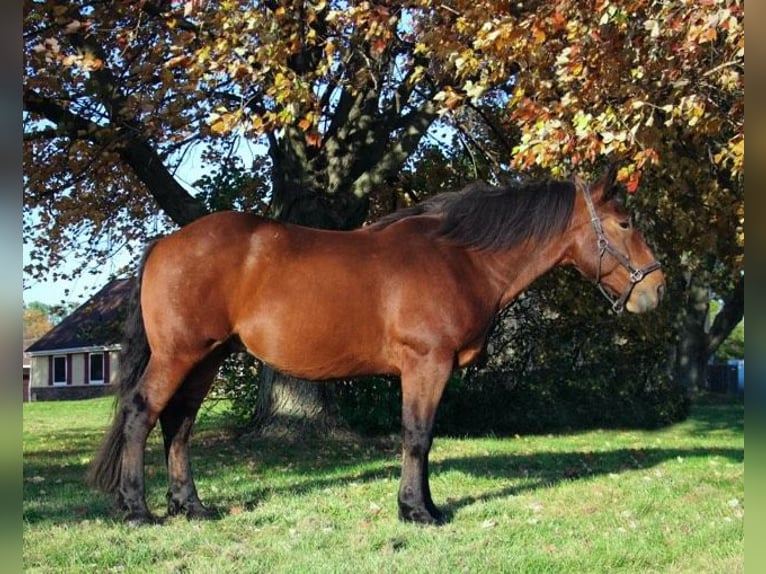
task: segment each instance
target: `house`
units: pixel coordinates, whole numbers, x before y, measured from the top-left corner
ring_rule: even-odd
[[[108,394],[110,384],[115,382],[119,364],[119,354],[124,320],[127,313],[127,306],[134,279],[114,279],[53,328],[25,349],[30,361],[29,400],[64,400],[96,397]]]

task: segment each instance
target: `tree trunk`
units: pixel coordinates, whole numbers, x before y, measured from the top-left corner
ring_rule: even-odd
[[[708,333],[706,351],[709,356],[715,353],[721,345],[729,336],[744,317],[744,273],[739,278],[732,292],[714,319]]]
[[[680,383],[687,391],[691,395],[704,388],[706,377],[706,367],[707,357],[705,351],[705,341],[706,337],[705,328],[708,317],[710,293],[707,283],[702,276],[702,272],[696,272],[688,271],[686,279],[687,284],[686,295],[686,302],[681,311],[678,328],[678,338],[676,358],[676,375]]]
[[[333,383],[325,382],[311,382],[289,377],[265,365],[261,370],[258,404],[252,427],[252,433],[258,436],[283,437],[300,437],[336,435],[349,432],[340,415],[335,398]]]
[[[687,273],[686,304],[682,311],[678,327],[678,339],[675,368],[677,378],[690,395],[706,387],[707,367],[711,357],[744,316],[744,276],[740,277],[734,289],[713,321],[709,326],[709,313],[710,297],[709,276],[706,272],[698,271]]]

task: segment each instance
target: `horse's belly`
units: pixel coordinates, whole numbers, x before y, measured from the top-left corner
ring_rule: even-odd
[[[382,334],[370,324],[374,319],[369,318],[367,322],[354,320],[352,313],[336,313],[331,316],[309,311],[302,312],[293,308],[290,312],[282,313],[273,309],[268,313],[262,313],[257,320],[251,322],[237,334],[249,352],[279,371],[301,378],[312,380],[339,378],[382,373],[389,371]]]

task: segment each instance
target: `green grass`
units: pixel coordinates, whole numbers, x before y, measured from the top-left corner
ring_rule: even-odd
[[[270,573],[493,572],[523,573],[682,572],[744,572],[744,407],[742,402],[709,400],[695,404],[688,421],[658,431],[591,431],[563,435],[470,439],[436,438],[431,458],[431,485],[435,501],[446,511],[450,522],[440,528],[400,524],[395,516],[399,469],[399,443],[394,439],[283,445],[275,441],[236,440],[227,434],[214,411],[201,419],[191,451],[202,500],[223,510],[221,519],[196,523],[177,516],[161,525],[132,529],[115,520],[106,497],[88,490],[82,479],[110,414],[110,399],[76,402],[24,404],[23,455],[24,472],[23,529],[23,562],[27,572],[266,572]],[[149,505],[158,514],[164,514],[165,476],[159,432],[151,435],[147,464]]]

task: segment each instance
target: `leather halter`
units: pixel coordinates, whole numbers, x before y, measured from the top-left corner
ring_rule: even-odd
[[[596,212],[592,199],[589,185],[583,185],[582,187],[586,204],[590,213],[592,226],[597,236],[597,245],[599,253],[599,260],[595,282],[601,292],[611,304],[615,312],[622,312],[627,301],[635,286],[645,278],[648,274],[661,268],[661,264],[655,260],[651,263],[641,268],[635,268],[631,263],[629,257],[616,249],[609,241],[604,233],[601,221]],[[629,271],[630,277],[630,282],[619,297],[612,296],[601,282],[601,270],[603,258],[607,252]]]

